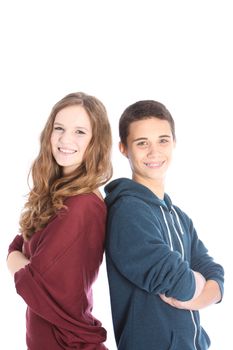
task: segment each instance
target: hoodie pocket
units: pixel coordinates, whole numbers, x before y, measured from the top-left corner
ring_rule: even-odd
[[[201,327],[201,334],[202,336],[200,340],[199,340],[203,347],[203,349],[208,349],[210,346],[211,342],[209,337],[205,330]]]

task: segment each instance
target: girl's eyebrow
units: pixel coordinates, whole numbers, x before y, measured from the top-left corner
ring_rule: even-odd
[[[54,126],[55,124],[59,125],[63,125],[63,124],[58,122],[54,122]]]
[[[79,126],[75,126],[75,129],[82,129],[87,131],[89,130],[85,127]],[[54,125],[65,127],[64,126],[63,124],[58,122],[54,122]]]

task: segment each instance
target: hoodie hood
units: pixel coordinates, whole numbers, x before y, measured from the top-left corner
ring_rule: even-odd
[[[104,187],[104,191],[105,189],[106,196],[105,200],[107,207],[111,207],[116,201],[122,197],[128,196],[135,197],[147,202],[149,204],[167,207],[170,211],[172,204],[170,197],[166,193],[164,196],[164,200],[162,200],[155,195],[150,189],[143,185],[138,183],[133,180],[126,178],[120,178],[115,180],[114,180]]]

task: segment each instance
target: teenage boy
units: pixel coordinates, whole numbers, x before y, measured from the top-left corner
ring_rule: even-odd
[[[132,171],[132,180],[124,178],[118,179],[113,181],[105,187],[108,212],[106,255],[114,330],[118,350],[204,350],[210,347],[210,339],[200,324],[199,314],[198,310],[221,300],[223,293],[224,272],[222,267],[213,260],[208,254],[207,249],[198,236],[191,220],[181,209],[174,205],[169,197],[165,192],[165,176],[172,159],[172,155],[176,142],[174,121],[170,113],[162,103],[151,100],[137,102],[127,108],[121,116],[119,125],[120,137],[120,152],[128,158]]]

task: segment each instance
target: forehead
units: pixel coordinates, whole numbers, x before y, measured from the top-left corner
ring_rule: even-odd
[[[85,124],[86,126],[90,125],[90,118],[88,114],[84,108],[80,105],[71,105],[73,106],[68,106],[60,110],[56,115],[54,122],[65,124],[69,123],[81,125],[79,124]]]
[[[172,134],[171,128],[169,123],[167,120],[163,120],[155,117],[151,117],[153,118],[144,119],[137,121],[132,122],[129,127],[128,139],[129,138],[148,137],[154,137],[162,135],[167,135],[171,136]]]

